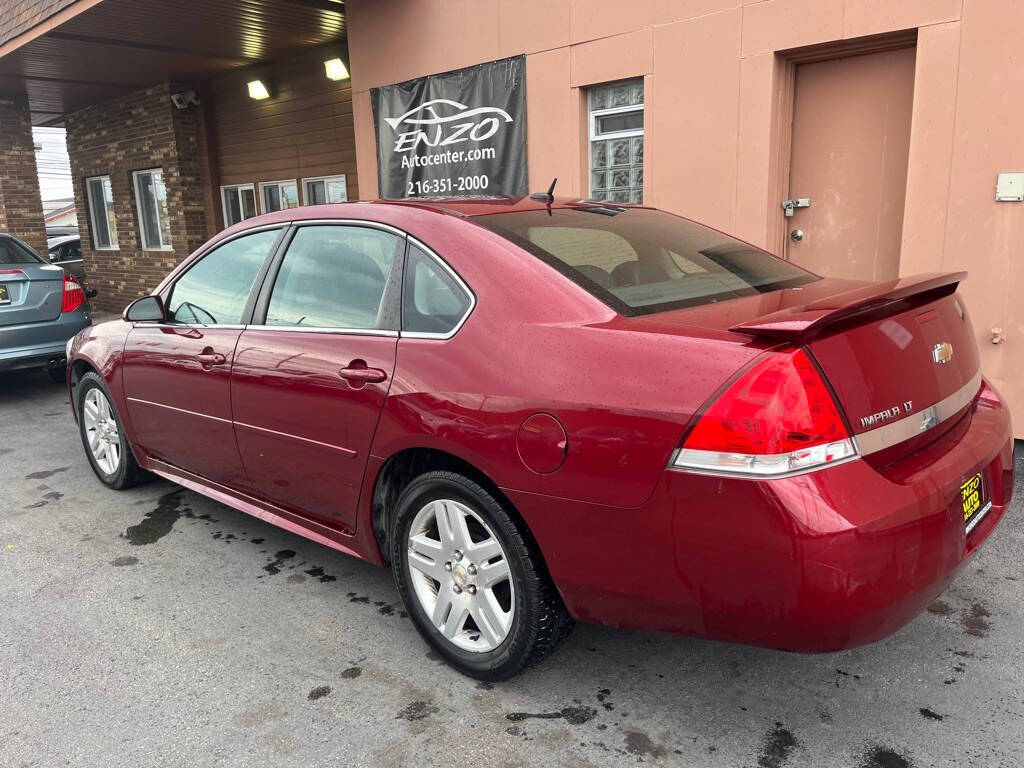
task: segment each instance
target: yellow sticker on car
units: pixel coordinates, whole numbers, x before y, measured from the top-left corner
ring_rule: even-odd
[[[969,479],[960,486],[962,506],[964,515],[965,522],[982,507],[982,493],[983,489],[982,480],[982,474],[978,473]]]

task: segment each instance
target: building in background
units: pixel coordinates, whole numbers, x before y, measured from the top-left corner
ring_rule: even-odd
[[[78,215],[74,198],[61,198],[57,199],[43,200],[42,205],[45,226],[48,231],[60,229],[78,230]],[[70,234],[70,232],[62,232],[62,234]]]
[[[19,234],[44,253],[43,218],[33,166],[31,126],[64,126],[86,271],[98,295],[92,302],[100,309],[117,310],[152,287],[173,266],[223,227],[258,213],[299,204],[343,200],[358,196],[350,85],[346,67],[339,71],[335,62],[347,62],[344,4],[330,0],[262,0],[242,6],[229,0],[188,0],[173,4],[152,0],[0,0],[0,203],[0,228]]]
[[[37,190],[29,182],[31,125],[65,125],[85,260],[101,307],[115,310],[153,286],[167,270],[220,228],[268,209],[378,195],[378,160],[385,149],[423,156],[456,149],[472,130],[483,136],[492,127],[475,124],[458,135],[408,115],[374,114],[374,90],[496,60],[521,56],[525,66],[525,108],[508,119],[525,125],[525,169],[531,191],[542,191],[557,176],[557,193],[655,205],[726,229],[815,271],[852,278],[887,279],[916,272],[968,270],[962,290],[970,305],[986,372],[1012,404],[1024,436],[1024,384],[1011,372],[1024,365],[1024,270],[1016,259],[1024,234],[1022,183],[1024,144],[1019,138],[1024,72],[1017,64],[1019,41],[1024,35],[1024,4],[1016,0],[636,0],[252,0],[184,0],[173,5],[153,0],[0,0],[0,225],[31,239],[42,220]],[[480,195],[479,177],[454,174],[450,180],[478,184],[465,192]],[[422,178],[415,172],[410,194],[430,193]]]

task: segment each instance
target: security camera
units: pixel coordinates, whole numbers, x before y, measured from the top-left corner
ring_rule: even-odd
[[[187,109],[190,105],[194,105],[198,106],[200,103],[199,99],[195,91],[190,90],[182,92],[170,94],[170,98],[173,104],[177,109],[182,110]]]

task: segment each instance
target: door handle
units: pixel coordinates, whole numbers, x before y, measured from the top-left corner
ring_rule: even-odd
[[[376,368],[368,367],[364,361],[360,360],[353,360],[348,366],[339,370],[339,376],[345,379],[353,386],[361,386],[368,383],[379,383],[387,380],[387,374],[384,370]]]
[[[226,357],[219,353],[205,352],[197,355],[197,358],[204,367],[218,365],[222,365],[226,363]]]

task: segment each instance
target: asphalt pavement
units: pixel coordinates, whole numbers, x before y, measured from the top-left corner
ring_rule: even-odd
[[[829,655],[797,655],[693,639],[580,625],[554,657],[514,681],[490,685],[461,676],[430,653],[405,616],[389,572],[356,561],[161,480],[119,494],[100,485],[89,468],[63,392],[44,374],[0,375],[0,766],[502,766],[622,766],[635,764],[782,768],[1024,765],[1024,528],[1020,494],[1000,528],[945,595],[899,633],[870,647]]]

